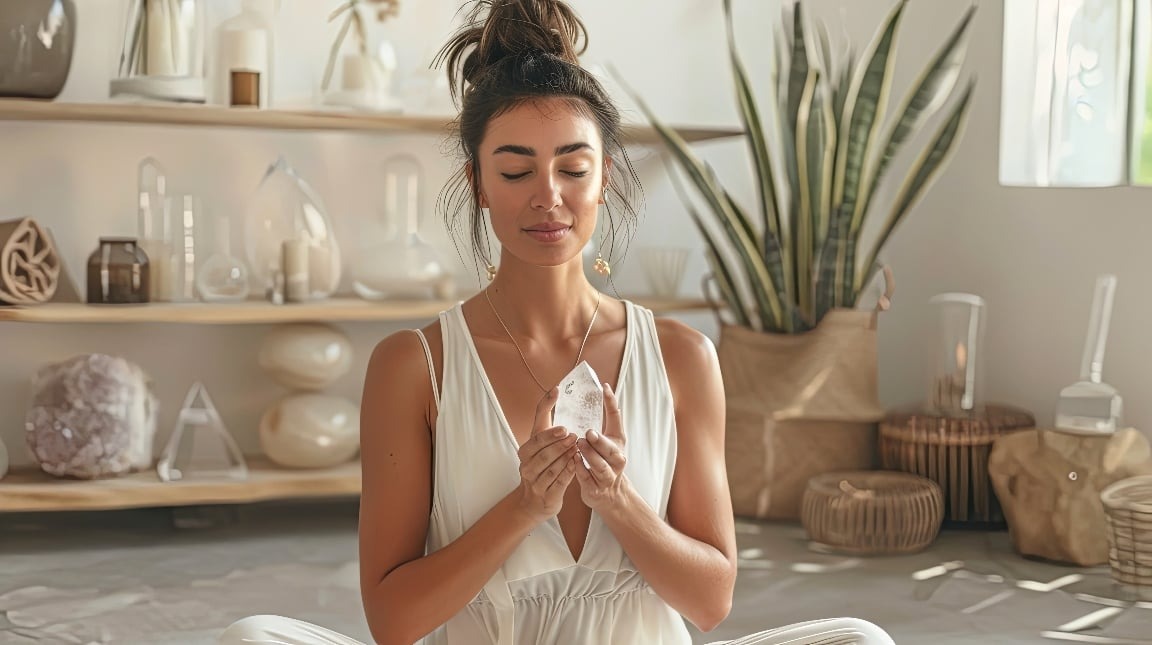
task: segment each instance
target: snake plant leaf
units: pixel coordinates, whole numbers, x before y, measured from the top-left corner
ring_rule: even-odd
[[[837,209],[832,215],[828,234],[824,240],[818,257],[815,284],[815,319],[820,320],[831,309],[842,305],[844,265],[847,257],[848,231],[850,220],[850,213],[843,209]]]
[[[681,201],[685,206],[694,224],[705,241],[707,248],[707,258],[711,272],[716,281],[727,306],[739,325],[750,328],[764,329],[762,324],[754,324],[737,282],[737,278],[729,269],[730,263],[724,261],[721,249],[721,245],[712,233],[689,197],[678,174],[667,164],[667,155],[662,155],[663,165]]]
[[[614,73],[621,86],[632,98],[651,124],[666,148],[692,181],[711,210],[716,214],[721,225],[749,276],[749,283],[763,320],[769,320],[778,327],[783,326],[783,310],[780,297],[783,292],[783,286],[774,282],[770,275],[762,257],[748,218],[743,211],[725,197],[725,192],[713,179],[711,171],[698,159],[689,146],[680,135],[660,122],[645,101],[640,97],[609,66],[609,71]]]
[[[735,78],[740,116],[746,133],[751,155],[754,163],[757,187],[763,219],[762,225],[765,232],[764,239],[771,235],[779,239],[782,234],[775,183],[775,175],[768,145],[767,135],[763,128],[759,110],[748,76],[736,48],[734,26],[732,16],[731,0],[724,0],[724,8],[727,24],[730,59]],[[762,239],[760,246],[762,253],[766,242]]]
[[[840,130],[845,103],[855,64],[854,52],[850,48],[846,55],[843,66],[840,70],[837,82],[833,89],[832,96],[834,118],[837,132]]]
[[[968,45],[968,33],[976,8],[973,4],[965,13],[958,25],[928,65],[923,69],[895,112],[899,117],[888,133],[886,145],[881,155],[866,162],[864,176],[864,190],[857,201],[851,231],[858,231],[863,224],[864,216],[874,196],[879,183],[892,160],[899,152],[904,142],[938,111],[952,92],[960,76]]]
[[[902,219],[911,209],[943,169],[960,140],[967,118],[975,83],[974,78],[967,85],[951,112],[935,134],[931,144],[921,154],[913,164],[894,201],[892,209],[884,225],[863,266],[868,267],[875,265],[879,251],[887,242],[892,232]],[[859,290],[863,281],[863,272],[856,278],[854,287]]]
[[[863,166],[873,140],[883,121],[896,58],[891,55],[899,22],[907,0],[899,0],[886,17],[878,34],[869,45],[862,59],[863,64],[853,76],[845,101],[845,110],[840,128],[837,157],[836,185],[833,196],[834,203],[847,206],[850,212],[854,211]]]
[[[804,85],[804,93],[799,104],[796,122],[796,167],[799,173],[799,195],[794,232],[796,243],[793,271],[796,277],[796,303],[802,313],[809,313],[812,309],[812,249],[817,241],[812,229],[820,193],[820,154],[824,150],[817,140],[815,149],[809,152],[809,142],[818,136],[818,132],[810,132],[810,129],[817,129],[822,121],[818,115],[812,115],[815,126],[809,129],[809,119],[820,82],[820,70],[811,66],[808,70],[808,81]]]

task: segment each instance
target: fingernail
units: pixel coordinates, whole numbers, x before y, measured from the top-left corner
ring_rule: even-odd
[[[587,437],[591,440],[599,440],[601,435],[594,430],[588,430]]]
[[[557,427],[552,429],[552,434],[557,437],[560,437],[565,435],[567,431],[562,427]]]

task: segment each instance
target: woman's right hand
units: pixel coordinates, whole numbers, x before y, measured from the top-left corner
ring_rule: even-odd
[[[550,427],[551,415],[558,398],[558,388],[553,388],[537,405],[531,436],[519,449],[521,483],[519,488],[521,508],[536,521],[542,522],[557,514],[562,506],[565,492],[575,475],[577,455],[576,442],[577,437],[562,427]]]

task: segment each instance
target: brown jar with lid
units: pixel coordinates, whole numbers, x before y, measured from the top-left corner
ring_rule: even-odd
[[[87,267],[87,303],[92,304],[136,304],[149,302],[150,285],[149,272],[149,260],[145,252],[138,246],[135,238],[127,237],[100,237],[98,248],[89,256]]]

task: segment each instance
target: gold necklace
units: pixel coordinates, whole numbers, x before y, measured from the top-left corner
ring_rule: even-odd
[[[549,390],[545,388],[532,369],[517,342],[495,307],[490,297],[488,288],[484,288],[483,292],[490,307],[513,344],[529,373],[540,389],[546,394]],[[598,313],[601,302],[601,293],[597,290],[597,300],[589,324],[582,341],[575,361],[573,366],[579,365],[585,345],[589,337]]]

